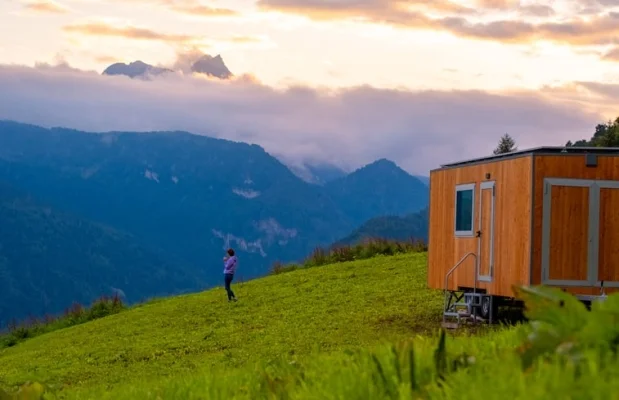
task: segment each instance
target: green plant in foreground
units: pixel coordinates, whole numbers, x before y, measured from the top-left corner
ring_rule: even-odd
[[[583,358],[583,353],[589,349],[596,349],[604,352],[609,351],[616,355],[619,339],[619,293],[610,295],[603,301],[593,302],[590,312],[586,309],[585,305],[574,296],[556,288],[542,287],[518,287],[513,289],[524,299],[526,307],[526,316],[531,320],[530,331],[519,350],[521,355],[524,368],[530,368],[537,359],[551,355],[559,355],[564,361],[577,362]]]

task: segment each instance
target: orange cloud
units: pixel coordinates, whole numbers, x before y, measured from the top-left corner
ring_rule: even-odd
[[[238,12],[229,9],[221,8],[215,8],[199,4],[191,4],[171,4],[170,9],[177,12],[196,16],[213,17],[221,17],[234,16],[238,15]]]
[[[587,20],[577,17],[561,22],[530,23],[525,20],[497,20],[489,22],[473,22],[462,16],[450,16],[432,17],[411,8],[418,0],[349,0],[334,7],[318,0],[259,0],[258,5],[263,8],[304,15],[314,19],[329,20],[361,18],[369,22],[393,25],[403,28],[447,31],[457,36],[475,39],[499,41],[513,43],[525,43],[543,40],[575,45],[597,45],[615,43],[619,34],[619,13],[613,12],[595,16]],[[541,6],[529,6],[517,8],[523,13],[543,14],[548,15],[555,10]],[[492,0],[480,0],[484,7],[512,7],[512,1]],[[445,2],[429,2],[436,10],[442,7],[447,7]]]
[[[98,56],[94,56],[93,59],[98,62],[101,63],[114,63],[118,61],[118,59],[112,56],[100,55]]]
[[[520,0],[478,0],[477,3],[480,7],[488,9],[502,9],[500,10],[518,8],[520,4]]]
[[[26,4],[24,8],[30,11],[41,13],[46,13],[63,14],[68,13],[69,10],[65,7],[53,1],[48,1],[42,0],[40,1],[33,1]]]
[[[102,23],[89,23],[83,24],[70,25],[63,27],[63,31],[85,35],[96,36],[103,36],[118,37],[132,39],[158,41],[181,44],[193,41],[198,38],[186,35],[170,34],[162,33],[143,28],[131,27],[116,27]]]
[[[387,21],[392,18],[399,20],[420,11],[430,11],[454,14],[477,14],[476,10],[448,0],[345,0],[334,3],[320,0],[258,0],[258,6],[264,9],[304,15],[314,19],[325,20],[351,18],[361,18],[371,20],[383,20]]]
[[[602,57],[604,60],[613,61],[619,62],[619,47],[615,47],[603,55],[603,57]]]
[[[213,7],[204,4],[198,0],[108,0],[119,4],[124,3],[142,4],[151,6],[153,5],[162,6],[178,13],[203,17],[230,17],[239,15],[239,12],[234,10],[225,8]]]
[[[571,45],[600,45],[614,43],[619,33],[619,13],[609,13],[587,20],[577,18],[564,22],[554,22],[535,24],[522,21],[514,21],[500,20],[487,23],[471,23],[463,19],[450,19],[432,20],[432,27],[447,30],[456,35],[476,39],[497,40],[514,43],[524,43],[544,40]]]
[[[262,39],[258,37],[250,36],[242,36],[238,35],[230,38],[227,41],[234,43],[244,44],[251,43],[261,43]]]

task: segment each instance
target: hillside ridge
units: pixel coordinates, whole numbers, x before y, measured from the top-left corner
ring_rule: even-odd
[[[383,172],[374,164],[365,169],[366,178],[351,178],[335,185],[315,185],[300,179],[285,164],[258,145],[205,136],[183,131],[135,132],[89,132],[57,127],[51,129],[9,121],[0,121],[0,181],[22,190],[38,202],[55,211],[58,218],[51,221],[58,226],[67,225],[61,216],[71,215],[80,220],[128,234],[146,248],[157,249],[166,265],[182,265],[192,276],[201,277],[182,290],[192,291],[221,284],[220,264],[225,248],[235,247],[242,261],[240,277],[249,279],[267,274],[275,261],[294,262],[303,258],[317,247],[324,247],[345,236],[370,218],[385,214],[405,215],[424,207],[427,187],[392,165],[387,168],[397,172],[386,179],[390,186],[381,186]],[[26,263],[33,252],[47,260],[52,269],[62,272],[64,263],[92,264],[85,252],[74,252],[72,260],[64,260],[72,252],[54,253],[50,250],[58,247],[53,238],[46,235],[39,249],[23,243],[20,250],[25,256],[23,261],[14,257],[2,268],[11,276],[18,276],[17,271],[30,268]],[[52,291],[64,284],[57,278],[47,283],[44,290],[33,291],[32,303],[24,306],[24,312],[46,309],[51,313],[60,312],[71,303],[51,309],[42,306],[40,299],[59,296]],[[110,270],[133,268],[150,271],[149,264],[124,265],[122,259],[134,259],[131,255],[120,256],[109,248],[100,253],[102,269],[111,259]],[[30,216],[14,227],[16,236],[27,237],[34,228],[51,222]],[[121,282],[114,287],[142,299],[154,295],[138,282]],[[77,287],[98,284],[94,275],[82,274]],[[337,170],[327,168],[316,172],[330,176],[337,175]],[[101,232],[92,241],[105,240],[105,233]],[[174,292],[178,286],[171,285],[161,290]],[[17,285],[12,283],[9,292],[16,293]],[[75,300],[88,301],[75,292]],[[106,293],[93,293],[91,300]],[[0,321],[13,317],[0,314]],[[8,258],[0,247],[0,258]],[[14,315],[18,320],[28,315]]]

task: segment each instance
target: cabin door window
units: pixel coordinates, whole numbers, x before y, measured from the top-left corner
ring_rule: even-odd
[[[607,287],[619,287],[619,249],[616,244],[617,232],[619,232],[619,218],[616,211],[619,204],[619,182],[613,181],[547,178],[544,183],[542,234],[542,283],[550,285],[571,286],[590,286],[599,287],[602,279]]]
[[[495,204],[495,181],[489,182],[482,182],[480,188],[480,193],[478,225],[478,257],[479,267],[477,280],[491,283],[494,269],[494,236]]]
[[[470,237],[474,236],[473,228],[474,222],[475,184],[464,184],[456,186],[455,213],[455,236],[462,237]]]

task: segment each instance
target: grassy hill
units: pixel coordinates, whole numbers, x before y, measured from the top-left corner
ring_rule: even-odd
[[[442,293],[425,289],[425,253],[385,257],[298,270],[236,285],[239,303],[227,303],[222,289],[151,302],[95,321],[39,336],[0,351],[0,385],[10,389],[27,381],[42,382],[62,399],[430,399],[474,399],[480,398],[539,399],[555,398],[612,399],[619,388],[616,378],[619,296],[613,296],[589,312],[573,297],[559,291],[532,290],[524,293],[534,324],[512,328],[484,329],[475,336],[436,337]]]
[[[425,253],[392,257],[383,257],[331,266],[304,269],[235,285],[234,289],[240,302],[228,304],[223,288],[148,303],[109,317],[30,339],[16,346],[0,351],[0,381],[7,386],[19,385],[29,380],[72,387],[85,387],[114,385],[131,380],[138,381],[185,374],[211,368],[239,368],[263,360],[274,360],[282,356],[292,359],[299,359],[313,352],[327,352],[353,349],[386,341],[397,340],[434,330],[440,317],[441,293],[425,289]]]

